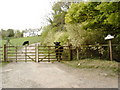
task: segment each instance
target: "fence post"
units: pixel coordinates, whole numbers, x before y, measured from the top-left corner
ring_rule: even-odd
[[[76,48],[77,52],[77,60],[79,60],[79,47]]]
[[[113,60],[112,53],[112,47],[111,40],[109,40],[109,48],[110,58],[111,62]]]
[[[50,62],[50,46],[48,46],[48,62]]]
[[[38,64],[39,62],[39,43],[38,45],[37,56],[38,56],[37,58],[38,60]]]
[[[16,63],[17,61],[17,45],[16,47]]]
[[[70,60],[72,60],[73,59],[72,54],[72,44],[69,44],[69,48]]]
[[[25,46],[25,62],[27,62],[27,46]]]
[[[34,58],[35,60],[36,63],[36,54],[37,56],[36,51],[36,45],[37,47],[36,43],[34,48],[35,50],[35,54],[34,52],[35,56]]]
[[[6,63],[7,59],[7,48],[5,43],[4,45],[4,60]]]
[[[39,44],[36,44],[35,47],[35,62],[39,62]]]

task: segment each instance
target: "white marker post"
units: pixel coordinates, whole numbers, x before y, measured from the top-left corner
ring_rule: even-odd
[[[111,36],[109,33],[109,36],[108,34],[106,38],[105,36],[105,40],[109,40],[109,45],[110,57],[111,62],[113,58],[112,57],[112,43],[111,42],[114,37],[115,36]]]

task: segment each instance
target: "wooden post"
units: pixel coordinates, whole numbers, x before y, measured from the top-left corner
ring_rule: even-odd
[[[70,43],[69,48],[69,50],[70,60],[72,60],[72,45]]]
[[[4,44],[4,61],[7,62],[7,51],[6,44]]]
[[[25,62],[27,62],[27,46],[25,46]]]
[[[109,40],[109,45],[110,57],[111,62],[113,58],[112,57],[112,47],[111,40]]]
[[[38,55],[37,54],[38,58],[38,63],[39,61],[39,45],[38,43],[38,48],[37,53]]]
[[[79,48],[78,47],[76,48],[77,52],[77,60],[79,60]]]
[[[16,63],[17,61],[17,45],[16,47]]]
[[[50,62],[50,46],[48,46],[48,62]]]
[[[37,60],[37,45],[35,43],[35,63]]]

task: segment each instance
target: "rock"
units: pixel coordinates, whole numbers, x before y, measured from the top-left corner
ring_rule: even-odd
[[[79,66],[82,64],[78,63],[78,67]]]
[[[109,74],[105,73],[100,73],[100,75],[107,76]]]

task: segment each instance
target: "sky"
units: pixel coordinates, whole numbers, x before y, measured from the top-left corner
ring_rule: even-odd
[[[0,29],[17,29],[21,30],[30,29],[30,28],[32,29],[39,28],[44,25],[48,24],[48,21],[47,23],[46,18],[50,16],[50,13],[52,9],[52,5],[54,1],[58,1],[56,0],[0,0]]]

